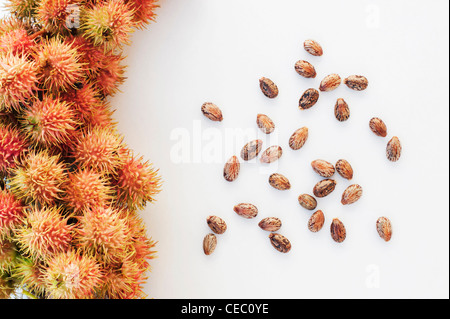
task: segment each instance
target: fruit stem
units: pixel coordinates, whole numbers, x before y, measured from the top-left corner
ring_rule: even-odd
[[[24,289],[22,289],[22,293],[28,297],[32,299],[38,299],[35,295],[31,293]]]
[[[45,29],[41,29],[41,30],[35,33],[30,36],[31,40],[32,40],[41,35],[47,32]]]

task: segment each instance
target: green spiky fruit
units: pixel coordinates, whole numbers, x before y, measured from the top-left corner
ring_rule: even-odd
[[[61,162],[59,154],[51,157],[46,149],[38,152],[32,151],[23,159],[23,165],[19,166],[12,170],[12,175],[10,179],[11,190],[17,197],[22,199],[26,202],[32,203],[53,204],[56,200],[60,200],[63,192],[63,187],[67,178],[65,163]]]
[[[95,296],[96,290],[100,288],[103,282],[103,273],[99,264],[91,257],[85,255],[81,255],[71,249],[56,255],[48,261],[48,267],[46,268],[42,277],[45,284],[46,293],[49,298],[56,299],[89,299]]]
[[[110,0],[101,2],[94,6],[85,9],[81,15],[81,29],[83,33],[83,36],[92,41],[96,45],[102,46],[107,50],[113,50],[121,47],[125,44],[129,44],[129,36],[132,31],[134,26],[133,17],[133,11],[121,0]]]
[[[10,12],[14,13],[17,17],[25,19],[30,19],[35,15],[39,0],[8,0],[8,2],[6,5]]]
[[[74,225],[68,224],[68,217],[62,217],[62,208],[55,206],[50,206],[41,208],[33,207],[27,210],[22,223],[16,230],[18,243],[25,256],[47,260],[52,255],[57,253],[66,251],[69,247],[72,240],[72,232]]]
[[[17,249],[15,244],[9,240],[0,238],[0,273],[10,272],[13,267],[14,269],[16,262],[16,258],[18,254]]]
[[[16,262],[15,266],[12,272],[12,276],[15,281],[19,283],[20,286],[24,286],[30,292],[39,296],[44,295],[45,290],[45,286],[42,278],[44,265],[41,263],[31,258],[26,258],[22,256],[18,256]]]

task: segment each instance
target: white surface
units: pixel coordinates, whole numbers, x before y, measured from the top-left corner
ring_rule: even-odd
[[[161,0],[156,23],[133,35],[131,47],[127,49],[127,81],[121,88],[123,92],[112,99],[120,129],[131,148],[155,163],[164,179],[163,191],[143,213],[151,236],[158,241],[158,258],[152,261],[153,269],[145,289],[150,298],[449,298],[448,125],[449,106],[448,1],[366,1],[170,0]],[[244,129],[259,135],[255,122],[257,113],[265,113],[273,119],[277,127],[270,140],[265,140],[264,148],[277,142],[284,150],[283,156],[267,170],[259,163],[242,163],[240,177],[230,184],[222,178],[223,163],[234,153],[238,154],[243,145],[237,130]],[[297,198],[300,193],[310,193],[320,177],[311,170],[310,162],[318,157],[332,162],[345,157],[356,171],[351,183],[335,175],[338,186],[330,196],[319,200],[318,209],[325,211],[326,223],[319,233],[311,233],[306,227],[311,213],[298,205]],[[297,108],[300,94],[309,87],[317,88],[322,78],[329,73],[366,75],[370,82],[367,91],[355,92],[343,85],[335,91],[321,94],[318,104],[306,112]],[[292,250],[286,255],[273,250],[266,233],[257,226],[260,218],[277,215],[284,223],[279,232],[291,240]],[[202,239],[210,231],[204,219],[212,213],[224,218],[228,225],[227,233],[218,236],[218,247],[210,257],[203,254]],[[309,127],[310,137],[302,150],[292,151],[288,146],[289,135],[302,125]],[[341,192],[353,182],[363,186],[364,196],[351,206],[340,205]],[[399,163],[390,163],[385,156],[385,144],[395,134],[402,141],[403,153]],[[390,217],[394,230],[392,241],[386,243],[378,237],[374,223],[380,215]],[[224,114],[224,122],[214,123],[201,116],[200,105],[209,100],[220,106]],[[280,95],[273,100],[263,97],[257,81],[262,75],[273,79],[280,88]],[[330,238],[329,225],[334,216],[341,219],[347,228],[347,239],[340,245]],[[277,191],[268,185],[267,178],[275,170],[289,177],[292,187],[288,192]],[[243,219],[233,212],[233,205],[249,201],[259,207],[259,216],[252,220]],[[293,69],[298,59],[305,59],[316,65],[317,79],[302,79]],[[351,108],[351,118],[342,124],[334,118],[333,109],[337,97],[343,97]],[[187,162],[179,163],[175,151],[179,144],[178,133],[188,132],[190,152]],[[372,116],[382,117],[388,127],[388,136],[384,139],[374,135],[367,126]],[[302,48],[303,40],[316,39],[325,49],[322,57],[309,56]]]

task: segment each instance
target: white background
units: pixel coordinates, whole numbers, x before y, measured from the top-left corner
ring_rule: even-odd
[[[449,298],[449,223],[448,186],[449,148],[448,1],[365,1],[173,0],[161,0],[156,23],[133,34],[131,47],[126,49],[127,81],[111,100],[120,129],[128,145],[159,168],[164,181],[163,190],[142,213],[147,223],[149,235],[158,241],[158,258],[154,260],[145,289],[150,298]],[[258,163],[241,163],[240,177],[232,184],[222,178],[223,163],[233,154],[238,154],[243,145],[238,143],[231,150],[216,138],[233,139],[230,130],[249,129],[258,134],[255,122],[257,113],[265,113],[275,121],[276,129],[266,147],[277,142],[285,151],[280,160],[265,167]],[[311,233],[306,227],[311,213],[298,205],[297,198],[300,193],[310,193],[320,177],[311,170],[310,161],[319,158],[334,162],[343,157],[352,164],[355,174],[351,183],[335,175],[338,186],[331,195],[318,201],[318,209],[324,210],[326,221],[321,232]],[[319,101],[311,110],[301,111],[297,107],[300,94],[309,87],[317,88],[322,78],[329,73],[365,75],[370,81],[367,91],[355,92],[343,85],[334,91],[321,94]],[[278,253],[270,244],[267,233],[257,227],[260,218],[277,215],[284,223],[279,232],[290,239],[293,249],[287,254]],[[205,220],[211,214],[221,216],[228,224],[227,233],[218,236],[217,250],[206,257],[202,249],[202,238],[210,231]],[[354,205],[340,205],[341,192],[352,183],[359,183],[364,189],[363,197]],[[287,145],[292,131],[303,126],[309,127],[310,137],[302,150],[292,151]],[[209,100],[220,106],[224,114],[223,123],[211,122],[200,113],[200,106]],[[391,218],[394,234],[387,244],[376,234],[375,223],[379,215]],[[257,81],[263,75],[277,82],[281,94],[271,101],[262,95]],[[386,142],[395,135],[400,138],[403,148],[402,158],[394,164],[385,157]],[[267,183],[268,176],[276,170],[290,178],[292,189],[284,192],[273,189]],[[251,221],[234,214],[233,206],[241,202],[251,202],[259,208],[259,216]],[[347,227],[347,239],[340,245],[330,238],[329,225],[336,216]],[[303,79],[293,69],[298,59],[309,60],[319,73],[315,79]],[[346,99],[351,109],[350,120],[342,123],[334,119],[333,108],[338,97]],[[180,145],[179,132],[188,133],[190,138],[188,160],[180,164],[174,150]],[[372,116],[383,118],[388,128],[387,138],[376,137],[369,129],[368,123]],[[310,38],[317,40],[324,49],[323,57],[314,57],[303,51],[302,42]],[[211,149],[222,152],[212,163],[206,156]]]

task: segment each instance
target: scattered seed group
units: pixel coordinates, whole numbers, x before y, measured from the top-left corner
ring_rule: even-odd
[[[336,180],[330,178],[337,172],[343,179],[352,180],[354,173],[349,161],[340,158],[335,164],[322,159],[316,159],[311,162],[311,167],[317,174],[324,178],[315,184],[312,190],[313,196],[309,194],[302,194],[298,196],[299,205],[310,211],[316,211],[310,216],[307,226],[310,231],[316,233],[323,228],[325,221],[324,211],[316,209],[318,204],[316,198],[322,198],[327,196],[335,190],[337,184]],[[356,91],[366,90],[368,86],[368,79],[361,75],[351,75],[342,80],[338,74],[333,73],[324,77],[320,83],[318,90],[310,87],[301,94],[298,105],[300,110],[307,110],[311,108],[318,102],[321,92],[327,92],[335,90],[343,83],[349,88]],[[279,231],[282,225],[281,220],[277,217],[267,217],[260,220],[258,225],[262,230],[270,232],[269,237],[272,246],[277,250],[283,253],[289,252],[291,248],[291,243],[285,236],[275,232]],[[215,234],[223,234],[227,228],[225,221],[216,215],[207,216],[207,223],[212,232],[206,235],[203,242],[204,254],[209,255],[215,250],[217,243],[217,238]],[[305,126],[294,131],[289,139],[289,147],[293,150],[298,150],[302,148],[308,139],[309,129]],[[358,184],[352,184],[347,187],[342,194],[341,201],[343,205],[353,204],[360,199],[363,193],[362,187]],[[262,149],[262,140],[257,139],[249,142],[242,148],[240,155],[245,162],[257,157]],[[223,174],[225,180],[231,182],[238,177],[240,169],[239,159],[234,155],[225,163]],[[260,163],[270,164],[280,159],[283,153],[282,147],[278,145],[273,145],[266,148],[260,156]],[[397,136],[393,136],[386,145],[386,156],[388,160],[394,162],[398,161],[401,155],[402,147]],[[346,229],[343,223],[337,218],[333,218],[330,227],[331,238],[338,243],[342,243],[346,238]],[[298,60],[295,64],[295,71],[304,78],[314,78],[318,75],[313,64],[305,60]],[[236,204],[233,209],[237,215],[247,219],[254,219],[258,214],[258,210],[255,205],[248,203]],[[338,98],[334,107],[334,116],[340,122],[347,121],[350,117],[350,107],[343,98]],[[259,80],[260,89],[265,96],[272,99],[278,96],[279,90],[276,84],[270,79],[262,76]],[[213,121],[223,121],[222,112],[218,106],[211,102],[207,102],[202,105],[201,110],[205,117]],[[391,221],[385,217],[380,217],[376,222],[376,229],[380,237],[387,242],[391,239],[392,233]],[[274,173],[269,176],[269,185],[278,190],[289,190],[291,186],[289,179],[280,173]],[[379,117],[372,117],[369,122],[369,128],[376,136],[387,137],[387,126]],[[257,114],[256,123],[259,129],[266,134],[272,133],[275,128],[274,122],[265,114]],[[307,39],[303,44],[305,51],[314,56],[323,56],[323,50],[317,41]]]

